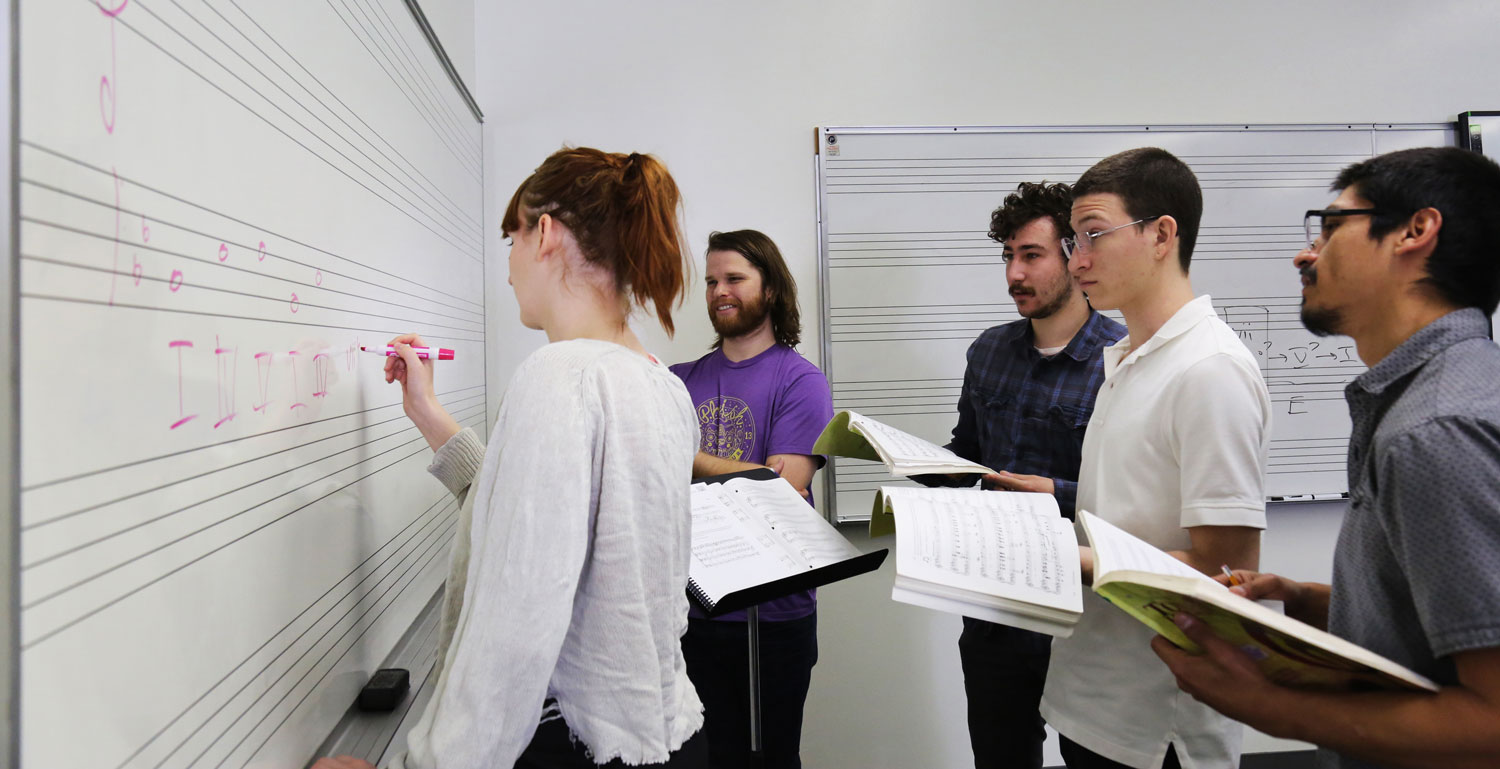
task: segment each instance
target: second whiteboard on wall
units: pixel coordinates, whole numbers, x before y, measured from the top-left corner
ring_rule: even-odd
[[[986,328],[1020,318],[1007,293],[1000,246],[987,237],[990,213],[1021,181],[1073,182],[1100,158],[1134,147],[1159,145],[1191,165],[1204,191],[1204,214],[1191,267],[1195,293],[1212,295],[1215,309],[1259,359],[1275,408],[1266,488],[1269,496],[1334,495],[1346,491],[1345,458],[1349,427],[1343,385],[1364,370],[1348,337],[1315,338],[1299,322],[1300,284],[1290,259],[1304,245],[1303,214],[1332,200],[1328,187],[1340,168],[1381,153],[1418,146],[1453,146],[1453,124],[1252,126],[1152,126],[1044,128],[820,128],[818,180],[824,338],[823,361],[837,409],[852,409],[939,443],[950,440],[968,345]],[[835,521],[867,519],[875,488],[899,482],[876,463],[837,459],[828,474]]]

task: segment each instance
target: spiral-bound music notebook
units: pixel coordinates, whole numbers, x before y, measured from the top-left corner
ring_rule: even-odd
[[[716,616],[779,597],[825,585],[878,569],[889,550],[862,553],[852,545],[787,483],[769,469],[702,479],[692,486],[692,553],[688,593],[709,615]]]

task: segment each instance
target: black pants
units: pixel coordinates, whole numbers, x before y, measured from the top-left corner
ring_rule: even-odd
[[[1131,769],[1126,765],[1099,755],[1075,743],[1064,736],[1060,735],[1060,752],[1068,769]],[[1180,763],[1176,755],[1174,746],[1170,745],[1161,769],[1180,769]]]
[[[588,755],[584,745],[572,739],[569,728],[563,719],[558,718],[540,724],[531,742],[515,763],[515,769],[595,769],[602,766],[611,769],[624,769],[627,765],[617,758],[605,764],[596,764]],[[639,766],[669,769],[708,769],[707,742],[704,732],[700,730],[681,745],[678,750],[671,753],[667,762]]]
[[[965,617],[959,648],[964,677],[969,733],[976,769],[1042,768],[1045,723],[1038,711],[1049,664],[1051,638],[1043,634]]]
[[[710,764],[715,769],[750,767],[750,738],[747,623],[692,619],[682,643],[688,674],[705,706],[705,732],[708,737]],[[763,622],[759,623],[762,745],[766,769],[801,769],[799,750],[804,704],[809,687],[811,671],[817,660],[816,613],[807,617],[783,622]]]

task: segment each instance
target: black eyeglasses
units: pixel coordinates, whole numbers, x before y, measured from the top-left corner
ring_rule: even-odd
[[[1304,217],[1304,230],[1307,241],[1307,249],[1313,251],[1317,250],[1316,241],[1321,235],[1323,220],[1328,217],[1360,215],[1375,215],[1387,213],[1383,210],[1375,208],[1352,208],[1348,209],[1307,210]],[[1315,231],[1313,223],[1315,218],[1319,222]]]

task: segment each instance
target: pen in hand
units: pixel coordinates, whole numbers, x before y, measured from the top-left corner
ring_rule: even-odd
[[[1221,570],[1228,579],[1231,587],[1242,585],[1242,582],[1226,564],[1221,564]]]

